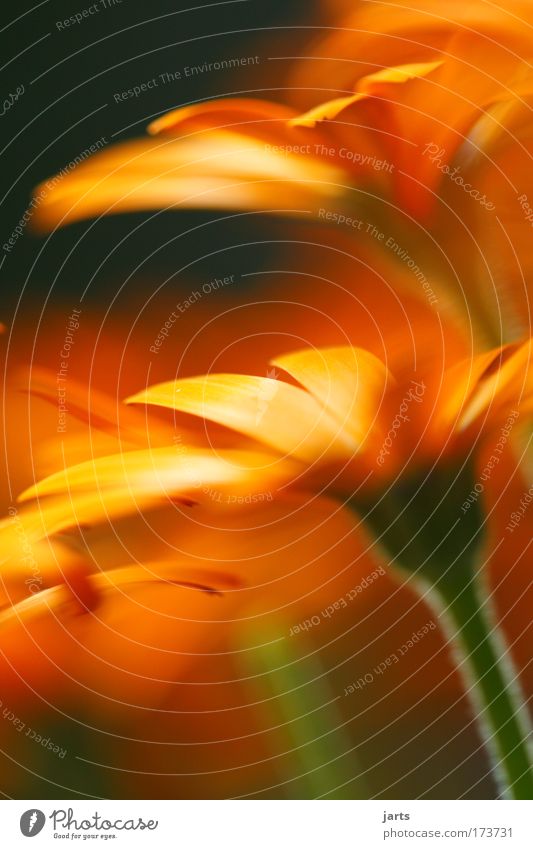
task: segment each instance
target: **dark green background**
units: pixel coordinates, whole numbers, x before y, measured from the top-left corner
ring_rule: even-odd
[[[313,3],[281,0],[215,3],[203,9],[190,9],[200,3],[159,0],[152,3],[126,0],[60,32],[54,23],[91,5],[87,0],[60,2],[52,0],[43,4],[14,4],[4,7],[1,56],[5,56],[1,90],[3,100],[22,83],[27,91],[0,121],[2,148],[0,245],[8,239],[28,205],[33,187],[66,165],[103,135],[109,140],[115,132],[117,141],[142,135],[150,120],[167,110],[200,100],[235,93],[283,100],[282,88],[289,61],[268,61],[268,55],[296,55],[301,42],[309,39]],[[90,298],[107,297],[117,271],[122,279],[148,254],[178,233],[215,215],[198,212],[114,216],[98,223],[82,222],[59,231],[50,238],[34,236],[29,227],[5,260],[2,270],[2,320],[8,325],[10,313],[24,285],[26,298],[39,301],[51,287],[55,298],[64,299],[82,291],[103,259],[104,264],[91,285]],[[167,71],[241,55],[261,57],[260,63],[231,71],[211,72],[150,90],[138,98],[115,103],[112,95]],[[181,241],[178,257],[174,246],[158,251],[148,270],[162,279],[206,250],[203,235]],[[232,242],[236,223],[231,219],[208,230],[213,251]],[[264,230],[264,223],[252,220],[238,222],[242,242]],[[283,223],[269,220],[269,235],[275,238],[283,233]],[[116,251],[112,248],[141,222],[143,226]],[[247,250],[240,250],[239,271],[248,270]],[[204,275],[220,273],[219,261],[212,269],[204,266]],[[254,249],[254,271],[262,263]],[[51,34],[35,46],[27,48],[47,33]]]

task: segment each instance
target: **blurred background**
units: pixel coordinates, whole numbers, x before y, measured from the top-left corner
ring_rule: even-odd
[[[288,61],[269,58],[292,54],[310,34],[306,27],[312,18],[312,4],[307,4],[302,25],[302,10],[298,3],[216,2],[187,11],[187,4],[161,0],[150,7],[135,0],[121,0],[102,8],[78,24],[58,30],[56,23],[91,5],[50,0],[44,3],[16,5],[11,23],[5,10],[2,34],[3,76],[2,92],[6,97],[24,85],[24,93],[2,118],[2,237],[7,238],[28,206],[34,186],[66,166],[85,149],[103,137],[110,143],[142,135],[148,123],[169,109],[230,94],[280,98]],[[9,306],[25,287],[25,297],[39,297],[39,290],[53,288],[54,298],[81,292],[91,280],[91,294],[97,299],[117,274],[123,278],[151,252],[150,275],[154,280],[176,270],[177,260],[175,245],[164,246],[176,235],[221,214],[188,213],[181,215],[164,214],[111,218],[88,227],[86,221],[58,233],[51,239],[35,238],[29,228],[2,270],[10,284],[2,287]],[[211,70],[185,77],[184,69],[235,57],[257,57],[259,61],[235,69]],[[202,231],[179,242],[179,261],[182,266],[204,251],[205,237]],[[114,95],[155,78],[159,84],[135,97],[115,102]],[[208,230],[213,249],[228,242],[228,223]],[[181,71],[181,81],[163,83],[158,75]],[[249,226],[253,235],[254,223],[239,221],[239,229]]]

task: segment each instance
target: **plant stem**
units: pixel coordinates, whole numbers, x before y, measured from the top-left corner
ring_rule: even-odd
[[[327,668],[323,667],[318,654],[313,654],[312,646],[304,640],[293,645],[289,636],[290,624],[280,619],[276,629],[253,630],[253,639],[262,641],[250,655],[249,664],[255,674],[261,673],[256,686],[263,696],[265,692],[276,701],[268,704],[268,720],[278,719],[280,727],[280,747],[289,745],[286,759],[280,756],[280,763],[292,757],[294,774],[286,775],[284,783],[290,788],[291,798],[366,799],[368,795],[354,761],[353,744],[345,729],[335,696],[328,684]],[[275,633],[285,635],[282,640],[272,639]]]
[[[497,781],[505,798],[533,799],[533,775],[527,745],[527,720],[517,681],[513,679],[513,669],[491,613],[490,602],[481,598],[480,583],[468,568],[463,568],[464,580],[461,590],[444,581],[434,589],[446,605],[446,614],[452,626],[450,636],[452,646],[455,650],[461,673],[474,709],[479,729],[490,753]]]
[[[392,566],[410,574],[409,584],[422,592],[430,587],[429,599],[438,600],[439,614],[445,609],[450,644],[467,687],[480,733],[487,746],[501,793],[506,798],[533,799],[533,774],[528,747],[528,723],[518,681],[493,615],[489,598],[485,595],[481,564],[484,538],[484,519],[479,502],[464,504],[474,484],[471,469],[466,465],[459,470],[437,470],[394,485],[380,497],[354,500],[353,507],[372,530],[378,545],[383,547]]]

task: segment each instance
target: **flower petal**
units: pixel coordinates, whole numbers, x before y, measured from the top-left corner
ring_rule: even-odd
[[[335,418],[339,424],[359,446],[364,441],[375,422],[383,396],[388,386],[394,383],[394,379],[382,361],[373,354],[363,349],[348,346],[314,349],[310,348],[277,357],[273,363],[286,371],[318,399]]]
[[[148,127],[148,132],[153,135],[160,133],[175,133],[179,127],[180,131],[186,125],[193,125],[197,128],[209,128],[218,129],[230,127],[237,124],[241,127],[244,123],[250,125],[247,131],[253,132],[255,124],[259,124],[264,134],[265,122],[270,123],[270,132],[275,136],[278,124],[282,126],[284,122],[294,116],[294,110],[287,106],[269,101],[250,98],[224,98],[204,102],[176,109],[165,114],[153,122]]]
[[[440,60],[423,63],[413,63],[385,68],[375,73],[363,77],[358,81],[355,94],[348,96],[327,101],[290,120],[289,125],[296,126],[315,127],[317,123],[327,120],[332,120],[336,118],[346,109],[360,101],[375,96],[387,96],[389,85],[401,84],[427,76],[443,64]]]
[[[44,230],[88,217],[143,209],[210,208],[264,209],[279,212],[304,209],[320,197],[336,195],[342,192],[340,170],[309,157],[287,155],[258,139],[223,131],[208,131],[192,138],[161,138],[127,142],[97,153],[66,176],[54,178],[37,187],[36,196],[39,201],[33,221]]]
[[[201,591],[182,584],[180,563],[158,580],[145,569],[128,568],[89,577],[92,589],[99,602],[95,609],[84,612],[65,586],[56,586],[0,614],[0,677],[4,690],[8,689],[21,706],[28,701],[28,686],[42,698],[57,703],[57,698],[77,701],[97,711],[117,728],[121,727],[128,706],[152,707],[160,711],[171,686],[184,678],[188,667],[198,667],[204,653],[216,652],[226,637],[240,600],[238,593]]]
[[[119,435],[122,442],[130,442],[135,447],[146,442],[147,426],[145,418],[136,411],[124,407],[115,397],[69,377],[68,382],[68,400],[69,414],[85,424],[113,436]],[[22,391],[28,391],[32,396],[39,397],[57,407],[58,380],[57,375],[48,369],[38,366],[20,372],[20,380],[19,385]],[[166,424],[159,421],[152,421],[150,425],[150,443],[169,442],[173,436],[171,430]]]
[[[322,459],[347,458],[356,448],[356,444],[346,435],[327,411],[308,393],[289,384],[267,377],[226,374],[213,374],[159,384],[127,399],[127,403],[144,403],[157,405],[203,417],[229,427],[287,454],[309,462]]]
[[[192,568],[188,563],[163,562],[147,562],[141,566],[135,565],[125,566],[86,576],[86,580],[97,598],[101,598],[103,593],[113,590],[122,590],[128,586],[158,583],[166,583],[207,592],[219,593],[239,589],[242,585],[242,581],[234,575],[218,570]],[[0,628],[11,619],[38,615],[48,608],[72,602],[72,592],[64,582],[58,581],[55,586],[50,587],[23,599],[5,608],[0,614]]]
[[[454,424],[459,431],[464,431],[477,419],[488,412],[491,416],[500,416],[503,409],[508,415],[514,407],[530,408],[533,395],[533,371],[530,366],[532,355],[532,343],[530,339],[526,343],[503,346],[481,354],[472,359],[464,360],[447,371],[438,404],[440,409],[436,420],[439,428]]]
[[[198,501],[211,502],[211,493],[220,491],[234,495],[263,491],[281,481],[285,482],[295,471],[295,464],[276,460],[270,455],[249,451],[223,451],[216,453],[199,449],[172,448],[167,448],[127,452],[89,461],[54,474],[22,493],[19,502],[52,495],[27,511],[20,511],[18,519],[26,540],[30,542],[66,529],[109,520],[128,514],[135,514],[170,500],[180,500],[185,504]],[[0,525],[0,540],[5,533],[12,539],[14,533],[13,520],[6,519]]]
[[[476,419],[485,414],[498,417],[504,409],[508,415],[514,406],[526,410],[531,410],[533,399],[533,370],[532,366],[533,348],[532,339],[520,345],[513,345],[502,348],[498,353],[498,358],[494,360],[493,367],[485,371],[471,396],[461,417],[460,429],[464,430]]]

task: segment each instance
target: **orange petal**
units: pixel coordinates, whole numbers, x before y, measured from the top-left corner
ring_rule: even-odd
[[[66,529],[108,520],[177,499],[184,503],[200,501],[212,503],[211,495],[214,491],[235,494],[247,494],[260,491],[281,481],[285,482],[295,470],[294,465],[287,462],[273,461],[272,456],[250,451],[223,451],[216,453],[194,449],[166,448],[127,452],[97,459],[64,470],[49,477],[22,493],[19,500],[24,502],[34,498],[44,498],[38,505],[18,514],[25,537],[29,542]],[[0,524],[0,537],[5,534],[13,535],[12,521],[7,519]]]
[[[126,407],[110,395],[68,377],[68,401],[69,413],[82,422],[115,437],[119,432],[122,441],[137,444],[146,440],[147,427],[145,417]],[[58,379],[57,374],[48,369],[40,367],[34,367],[21,373],[20,388],[24,391],[29,391],[33,397],[39,397],[57,407]],[[167,444],[171,437],[171,429],[163,423],[155,421],[150,423],[150,440],[166,438]]]
[[[59,586],[46,591],[0,615],[0,677],[4,686],[19,697],[21,706],[29,696],[24,681],[37,693],[48,699],[74,699],[102,711],[108,721],[115,713],[123,723],[125,705],[154,706],[161,709],[171,684],[183,678],[185,668],[199,663],[198,654],[217,651],[227,632],[226,622],[232,622],[239,599],[239,593],[200,591],[181,584],[180,564],[173,569],[155,575],[143,568],[124,568],[115,573],[90,576],[91,587],[101,600],[96,610],[82,614],[65,587]]]
[[[514,406],[521,406],[525,409],[530,408],[533,391],[533,375],[530,365],[532,343],[530,339],[526,343],[509,345],[488,351],[469,360],[464,360],[446,372],[444,384],[439,401],[438,427],[447,427],[452,424],[456,425],[459,431],[464,431],[478,418],[490,411],[491,415],[500,416],[502,409],[509,414]]]
[[[40,200],[33,220],[37,225],[48,229],[84,218],[143,209],[208,208],[264,209],[279,212],[304,209],[322,197],[334,196],[342,192],[340,172],[330,165],[319,162],[310,157],[288,156],[259,140],[225,131],[212,131],[191,139],[162,138],[128,142],[100,152],[57,181],[47,181],[36,188],[36,195]]]
[[[356,444],[360,445],[368,435],[375,422],[383,396],[388,385],[394,383],[394,379],[382,361],[370,352],[354,347],[347,346],[331,348],[306,349],[278,357],[272,362],[286,371],[306,388],[335,418],[341,427],[348,432]]]
[[[290,119],[294,114],[294,110],[284,105],[259,99],[245,98],[227,98],[213,100],[176,109],[169,112],[151,123],[148,127],[148,132],[154,135],[160,133],[174,133],[179,127],[180,131],[186,124],[201,128],[213,128],[220,129],[248,124],[252,133],[254,129],[254,124],[259,124],[264,128],[264,122],[272,122],[271,131],[275,135],[277,122],[284,122]]]
[[[310,394],[285,382],[270,378],[246,375],[213,374],[159,384],[127,399],[127,403],[142,403],[153,404],[200,416],[238,431],[276,449],[281,452],[309,462],[327,458],[346,458],[356,449],[356,445],[331,416]]]
[[[164,562],[148,562],[140,566],[126,566],[87,576],[86,580],[97,598],[101,598],[103,593],[113,590],[119,590],[131,585],[137,585],[157,583],[167,583],[207,592],[222,592],[236,589],[242,586],[242,581],[233,575],[216,570],[202,569],[194,569],[188,564]],[[27,618],[39,615],[47,608],[69,603],[72,599],[69,587],[59,581],[56,585],[23,599],[0,612],[0,628],[12,619]]]
[[[333,120],[339,116],[343,111],[359,101],[364,99],[368,96],[363,93],[356,93],[356,94],[330,100],[322,103],[289,121],[289,126],[296,127],[308,127],[313,128],[319,123],[328,120]]]
[[[476,419],[485,414],[498,417],[504,409],[509,415],[513,407],[518,407],[524,411],[531,411],[533,402],[533,370],[532,366],[533,346],[532,339],[520,345],[513,345],[502,348],[490,369],[483,374],[469,400],[460,420],[460,429],[464,430]]]
[[[350,96],[330,100],[313,108],[305,113],[290,120],[289,125],[296,126],[314,127],[318,122],[335,119],[346,109],[358,102],[372,96],[386,96],[388,89],[388,85],[395,85],[404,83],[427,76],[442,64],[441,60],[424,63],[413,63],[386,68],[362,78],[358,81],[356,93]]]

